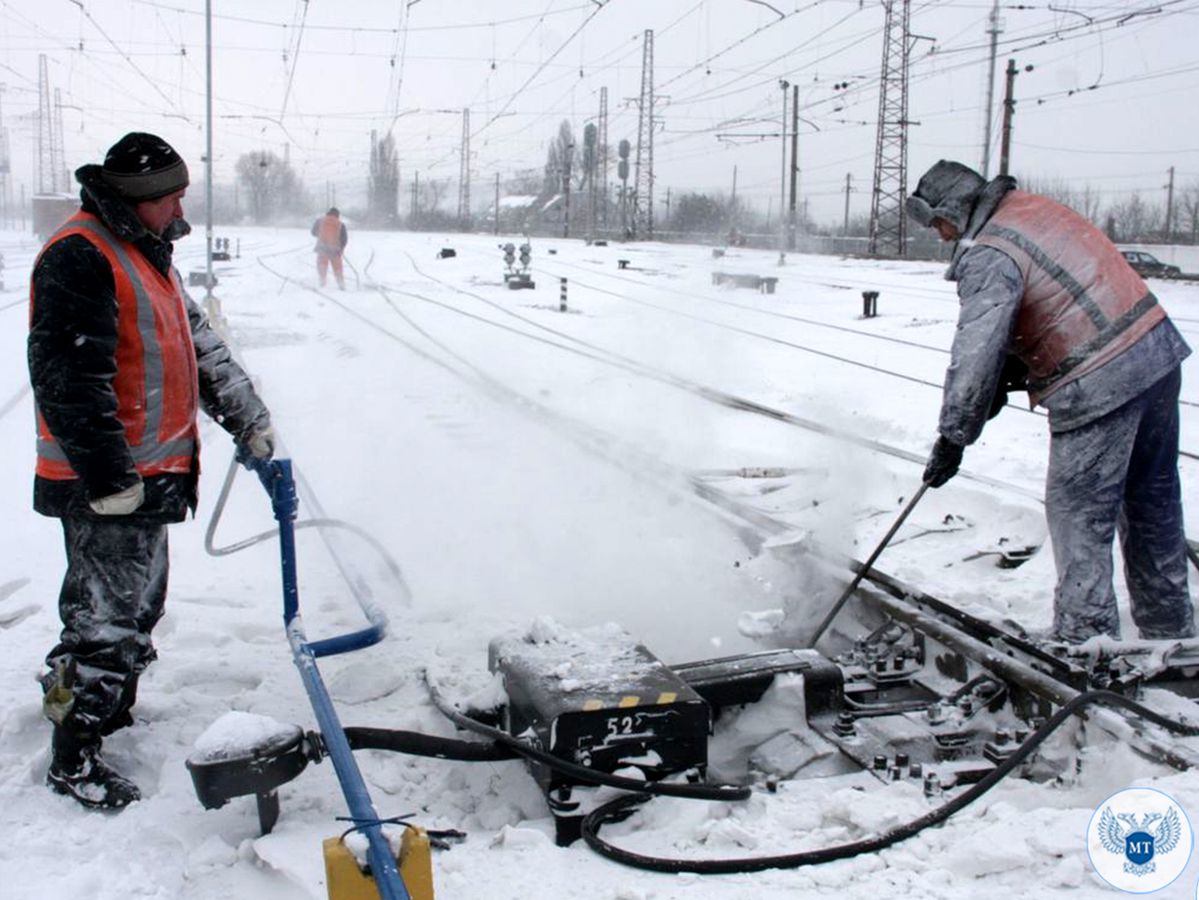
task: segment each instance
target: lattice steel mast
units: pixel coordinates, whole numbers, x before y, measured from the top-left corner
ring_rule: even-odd
[[[463,108],[462,135],[459,187],[458,216],[462,227],[467,227],[470,222],[470,137],[469,108]]]
[[[39,54],[37,134],[36,142],[37,164],[37,193],[52,193],[57,191],[57,179],[54,118],[50,100],[47,58],[45,54]]]
[[[2,111],[0,111],[0,221],[7,227],[10,223],[11,208],[10,189],[11,159],[10,153],[8,128],[4,125]],[[0,84],[0,103],[7,89],[7,84]]]
[[[908,70],[911,39],[909,32],[910,0],[882,0],[886,15],[879,92],[879,106],[870,227],[869,253],[906,256],[906,217],[903,211],[907,180]]]
[[[54,88],[54,143],[52,148],[54,156],[53,167],[56,191],[68,191],[70,183],[70,174],[66,165],[63,108],[60,88]]]
[[[645,238],[653,238],[653,182],[654,85],[653,72],[653,30],[645,29],[643,36],[643,60],[638,122],[638,138],[636,152],[634,178],[634,233]]]

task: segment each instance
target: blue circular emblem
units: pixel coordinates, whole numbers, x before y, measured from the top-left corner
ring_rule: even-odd
[[[1193,834],[1187,814],[1171,797],[1153,788],[1128,788],[1114,794],[1101,803],[1092,816],[1087,831],[1087,847],[1091,862],[1097,874],[1114,887],[1130,893],[1151,893],[1162,889],[1174,881],[1187,866],[1193,847]]]

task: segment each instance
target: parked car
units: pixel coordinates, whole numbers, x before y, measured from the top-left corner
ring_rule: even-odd
[[[1121,252],[1132,268],[1139,274],[1143,276],[1169,278],[1177,277],[1181,275],[1180,267],[1163,263],[1151,254],[1143,251],[1126,250]]]

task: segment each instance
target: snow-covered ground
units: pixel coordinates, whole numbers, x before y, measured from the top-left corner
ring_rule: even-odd
[[[239,355],[257,379],[302,482],[302,514],[341,519],[370,534],[403,572],[399,580],[371,544],[347,530],[299,532],[301,604],[310,638],[360,627],[355,591],[368,594],[391,619],[383,644],[321,663],[344,723],[453,734],[428,699],[424,672],[461,698],[490,689],[486,649],[491,638],[551,619],[567,630],[617,623],[669,663],[759,649],[754,628],[785,610],[776,643],[821,615],[842,586],[798,567],[791,546],[806,540],[864,559],[915,490],[935,429],[940,383],[956,318],[956,295],[934,264],[790,256],[780,269],[776,253],[644,244],[593,247],[575,239],[533,242],[535,291],[506,291],[498,237],[351,232],[347,291],[317,290],[310,236],[299,230],[220,229],[241,255],[218,266],[218,297]],[[216,424],[203,423],[205,474],[198,517],[171,530],[173,569],[167,615],[155,634],[160,657],[143,678],[135,725],[106,742],[112,760],[141,784],[145,799],[118,815],[89,813],[43,787],[49,733],[34,680],[57,633],[56,597],[63,562],[59,524],[30,511],[34,429],[24,356],[27,277],[37,246],[28,236],[0,233],[7,288],[0,296],[0,501],[6,511],[5,567],[0,580],[0,794],[4,822],[0,877],[4,898],[323,898],[322,838],[342,832],[345,806],[328,762],[281,789],[282,817],[272,835],[260,837],[251,800],[204,812],[183,763],[200,734],[230,709],[315,727],[282,631],[277,546],[269,540],[232,555],[209,556],[203,545],[233,446]],[[422,825],[466,830],[466,842],[434,857],[437,897],[619,900],[837,898],[1098,897],[1116,893],[1090,871],[1083,832],[1098,802],[1124,786],[1154,784],[1199,817],[1199,781],[1149,764],[1110,739],[1088,732],[1080,766],[1055,785],[1008,781],[947,824],[874,856],[795,871],[710,877],[649,874],[604,861],[579,844],[560,850],[540,792],[519,762],[464,764],[363,751],[357,755],[381,815],[412,813]],[[1048,442],[1044,418],[1011,405],[967,452],[962,476],[922,500],[877,566],[977,615],[1047,626],[1053,567],[1046,548],[1020,569],[999,569],[984,551],[1045,543],[1040,495]],[[644,854],[720,857],[764,855],[836,844],[922,815],[930,806],[918,788],[837,779],[793,781],[738,805],[662,800],[604,834]],[[712,753],[732,772],[756,742],[802,727],[794,684],[780,684],[766,703],[721,726]],[[219,547],[271,528],[270,505],[255,478],[240,472],[214,537]],[[1193,345],[1199,345],[1199,285],[1157,282],[1152,286]],[[1195,357],[1185,364],[1182,446],[1199,452]],[[773,295],[712,284],[715,270],[779,276]],[[1190,535],[1199,537],[1199,463],[1182,461]],[[177,259],[183,272],[202,265],[203,236],[181,241]],[[1158,896],[1194,898],[1199,861]],[[734,408],[737,398],[784,412],[818,430]],[[781,525],[769,534],[729,510],[764,512]],[[861,290],[879,290],[879,316],[863,320]],[[784,468],[781,478],[745,478],[743,468]],[[559,311],[559,278],[568,278],[568,312]]]

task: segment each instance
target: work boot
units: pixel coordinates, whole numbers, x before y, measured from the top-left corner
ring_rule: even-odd
[[[47,775],[47,785],[56,792],[72,797],[86,808],[118,810],[140,799],[140,791],[134,783],[111,768],[100,755],[100,740],[77,737],[56,727],[52,743],[52,759]]]

